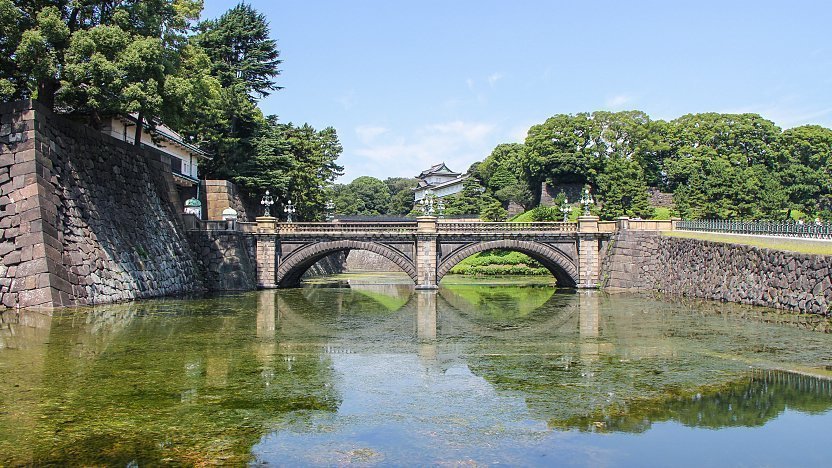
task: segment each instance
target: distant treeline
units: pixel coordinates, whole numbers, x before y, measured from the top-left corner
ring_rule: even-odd
[[[772,122],[756,114],[690,114],[671,121],[652,120],[641,111],[612,112],[598,111],[592,113],[558,114],[530,128],[525,143],[499,144],[484,161],[472,164],[463,192],[446,199],[447,214],[480,213],[484,219],[505,220],[507,204],[514,202],[529,210],[539,203],[541,182],[547,182],[554,187],[564,184],[580,184],[589,187],[596,202],[593,211],[605,219],[626,216],[648,218],[655,214],[648,197],[648,187],[672,193],[675,205],[673,214],[689,219],[710,218],[727,219],[784,219],[794,215],[830,219],[832,212],[832,130],[816,125],[801,126],[783,131]],[[406,214],[411,210],[415,180],[395,178],[382,181],[369,177],[361,177],[349,184],[336,186],[338,211],[351,214]],[[557,210],[550,210],[550,217],[557,220]]]

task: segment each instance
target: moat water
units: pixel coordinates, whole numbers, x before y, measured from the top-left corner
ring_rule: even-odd
[[[832,458],[832,444],[826,443],[832,422],[832,335],[804,329],[765,309],[644,296],[554,290],[548,280],[447,278],[438,292],[416,292],[401,276],[385,274],[332,277],[298,289],[231,294],[213,298],[166,300],[58,311],[53,317],[10,311],[0,314],[0,466],[33,464],[137,466],[213,464],[328,465],[385,465],[746,466],[823,466]]]

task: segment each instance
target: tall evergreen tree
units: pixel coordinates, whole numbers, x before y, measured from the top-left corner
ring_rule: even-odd
[[[218,19],[200,22],[196,43],[206,50],[213,63],[213,71],[224,87],[231,88],[240,84],[244,93],[261,97],[269,96],[270,92],[279,89],[273,80],[281,72],[278,68],[280,62],[276,41],[269,38],[269,26],[264,15],[258,12],[250,5],[241,3],[229,10]]]

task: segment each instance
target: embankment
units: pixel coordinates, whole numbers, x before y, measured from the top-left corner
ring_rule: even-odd
[[[611,243],[601,269],[602,286],[611,290],[650,290],[676,295],[733,302],[828,315],[832,304],[832,281],[830,275],[832,256],[807,254],[742,245],[663,236],[657,232],[619,231]]]

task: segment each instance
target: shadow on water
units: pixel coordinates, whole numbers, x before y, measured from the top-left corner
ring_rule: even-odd
[[[673,421],[699,428],[758,427],[789,410],[810,414],[827,413],[832,407],[831,381],[787,372],[754,370],[737,357],[758,356],[772,348],[797,363],[801,355],[828,356],[823,338],[809,337],[793,351],[793,336],[767,325],[724,320],[723,312],[677,307],[653,300],[532,287],[444,285],[438,293],[414,291],[411,285],[350,282],[348,286],[273,290],[189,300],[166,300],[60,311],[53,317],[32,313],[0,312],[0,465],[35,464],[88,465],[247,463],[255,450],[293,456],[349,442],[347,450],[400,445],[414,448],[412,463],[431,463],[448,455],[437,448],[475,453],[515,444],[529,421],[539,422],[547,434],[553,429],[583,432],[645,432],[658,422]],[[448,442],[442,445],[430,434],[442,434]]]

